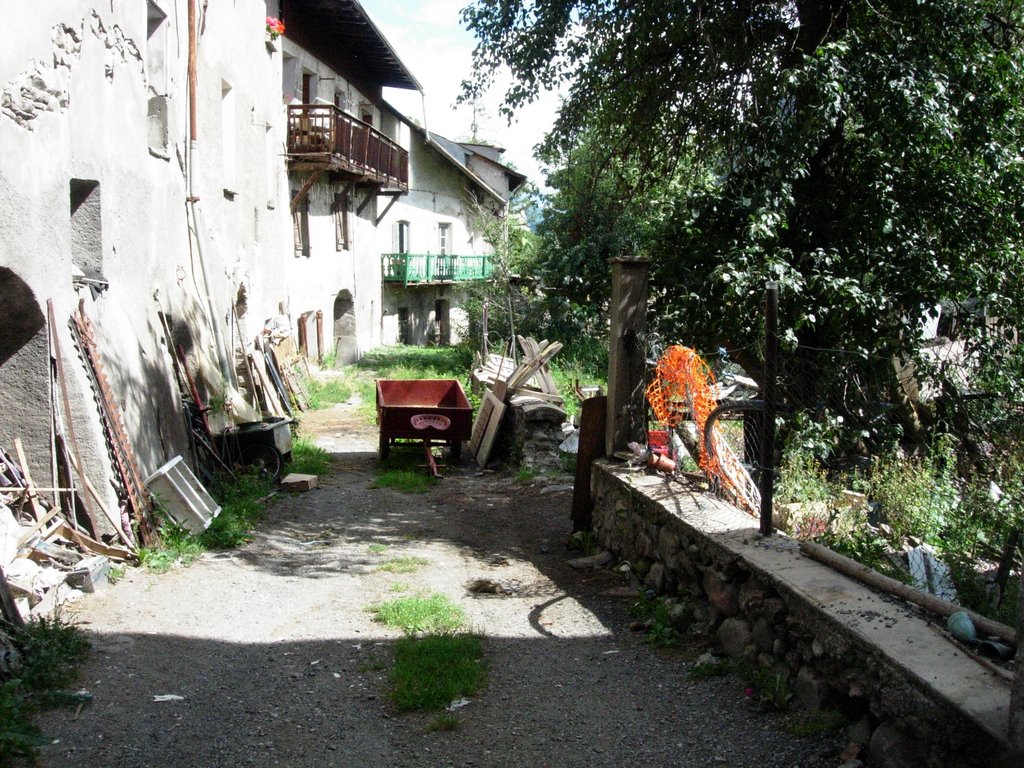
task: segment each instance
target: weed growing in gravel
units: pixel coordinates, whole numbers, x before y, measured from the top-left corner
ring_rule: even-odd
[[[631,608],[631,613],[643,624],[646,631],[645,640],[653,645],[660,647],[673,647],[679,645],[679,636],[672,624],[667,605],[659,599],[642,596]]]
[[[374,554],[380,554],[387,550],[387,545],[382,543],[371,543],[367,548],[369,553]]]
[[[375,489],[390,488],[407,493],[425,493],[430,491],[438,481],[421,471],[403,470],[387,470],[378,475],[370,487]]]
[[[432,594],[425,596],[411,596],[399,598],[376,605],[371,608],[377,621],[387,626],[401,629],[408,635],[428,633],[448,633],[460,629],[465,623],[465,615],[462,609],[445,596],[440,594]]]
[[[32,621],[22,630],[13,631],[10,641],[20,654],[20,664],[10,671],[10,678],[0,684],[0,765],[13,765],[15,758],[32,762],[36,748],[48,742],[30,719],[41,710],[78,703],[85,700],[84,696],[65,690],[74,682],[80,666],[88,652],[89,644],[81,630],[57,617],[52,619],[41,618]]]
[[[788,681],[786,675],[766,669],[759,669],[754,672],[749,681],[764,706],[768,709],[781,712],[786,710],[794,695]]]
[[[529,483],[539,475],[535,469],[528,467],[521,467],[515,475],[516,482],[523,483]]]
[[[707,664],[697,664],[692,667],[689,672],[690,679],[695,680],[701,680],[732,675],[737,674],[739,670],[737,664],[731,660],[725,659],[715,663]]]
[[[202,554],[204,548],[199,540],[184,527],[165,516],[158,529],[160,542],[158,546],[141,548],[139,552],[140,563],[156,573],[163,573],[169,570],[177,563],[188,566]]]
[[[293,441],[292,452],[292,460],[288,467],[288,472],[321,476],[329,472],[333,461],[327,451],[316,445],[309,439],[301,437]]]
[[[428,559],[417,556],[400,556],[384,561],[374,569],[374,570],[395,573],[413,573],[429,563]]]
[[[846,718],[837,710],[833,708],[814,710],[791,717],[786,724],[786,731],[799,738],[818,738],[839,731],[848,724]]]
[[[423,637],[404,637],[396,643],[391,679],[390,697],[400,711],[440,709],[457,698],[473,695],[486,684],[487,671],[482,659],[482,644],[480,638],[466,634],[442,634]]]
[[[441,715],[434,720],[427,726],[426,731],[429,732],[444,731],[448,732],[456,730],[459,726],[459,721],[457,717],[451,714],[446,713]]]
[[[217,499],[221,505],[221,512],[212,522],[210,526],[200,537],[202,544],[209,549],[227,549],[236,547],[249,540],[251,530],[262,517],[266,509],[266,500],[273,490],[272,483],[253,474],[240,474],[232,480],[223,482]]]
[[[408,584],[401,582],[397,582],[392,584],[388,591],[398,593],[407,592],[410,588]]]

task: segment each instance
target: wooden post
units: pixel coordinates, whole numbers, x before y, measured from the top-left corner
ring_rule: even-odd
[[[636,441],[646,444],[645,362],[644,335],[647,303],[649,262],[645,259],[612,259],[612,288],[606,434],[605,432],[606,454],[610,456],[617,451],[627,451],[627,442]]]
[[[605,443],[607,407],[607,398],[602,396],[582,400],[581,408],[580,428],[571,513],[574,533],[580,531],[589,531],[592,526],[593,499],[591,489],[592,466],[594,461],[604,456],[603,450]]]
[[[1009,738],[1011,745],[1024,755],[1024,630],[1018,630],[1016,662],[1016,669],[1012,689],[1009,717]],[[1020,589],[1018,595],[1018,627],[1024,627],[1024,573],[1022,573]]]
[[[766,296],[764,384],[763,392],[764,402],[761,453],[760,492],[761,498],[760,521],[759,529],[761,534],[767,536],[773,533],[772,514],[775,473],[775,427],[778,336],[778,282],[767,283]]]

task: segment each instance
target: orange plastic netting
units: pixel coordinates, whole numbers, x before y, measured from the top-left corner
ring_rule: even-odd
[[[713,373],[705,361],[691,348],[674,344],[668,348],[659,360],[646,394],[656,419],[667,429],[676,429],[682,422],[693,419],[701,445],[699,465],[714,487],[720,490],[740,507],[755,515],[759,514],[760,498],[758,490],[746,469],[725,440],[716,422],[712,428],[709,444],[705,449],[703,438],[707,421],[718,404],[715,392],[716,381]]]

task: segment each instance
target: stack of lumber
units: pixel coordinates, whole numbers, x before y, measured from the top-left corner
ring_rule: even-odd
[[[565,419],[564,402],[558,391],[549,369],[549,361],[563,348],[561,342],[537,341],[531,338],[518,336],[517,340],[522,351],[522,362],[517,366],[509,355],[489,355],[474,371],[472,377],[474,387],[482,386],[486,390],[475,422],[469,448],[480,467],[486,466],[498,434],[505,410],[510,404],[529,413],[539,410],[553,411]]]
[[[100,562],[108,566],[110,561],[132,561],[136,559],[136,544],[121,530],[120,521],[106,508],[100,495],[83,474],[81,478],[94,503],[108,518],[112,526],[121,536],[121,541],[106,543],[85,528],[71,511],[62,507],[62,499],[71,499],[78,489],[36,486],[29,471],[20,439],[14,439],[16,459],[0,449],[0,604],[3,620],[18,625],[28,615],[52,609],[58,587],[82,574],[88,576],[98,570]]]

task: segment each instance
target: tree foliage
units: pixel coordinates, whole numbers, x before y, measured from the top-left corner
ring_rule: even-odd
[[[1000,0],[830,0],[699,2],[691,0],[549,0],[477,0],[464,11],[464,20],[478,38],[475,78],[464,85],[468,97],[481,92],[506,65],[514,76],[503,107],[511,113],[547,87],[568,90],[558,120],[542,148],[557,194],[543,232],[548,284],[560,283],[575,297],[606,290],[607,257],[628,250],[651,257],[658,305],[655,314],[665,335],[707,348],[732,347],[751,372],[757,371],[764,283],[778,280],[782,292],[780,328],[789,357],[787,395],[802,405],[827,408],[858,435],[877,436],[880,415],[894,407],[905,429],[919,432],[931,414],[905,400],[892,362],[918,356],[923,318],[942,301],[954,307],[975,303],[1011,327],[1019,327],[1024,271],[1021,254],[1024,111],[1021,13],[1016,3]],[[975,324],[972,340],[992,346],[991,322]],[[1003,354],[1020,354],[1014,342],[994,339]]]

